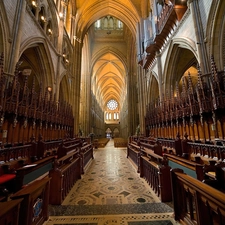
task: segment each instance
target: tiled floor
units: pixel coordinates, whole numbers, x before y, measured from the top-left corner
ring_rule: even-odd
[[[85,225],[161,225],[177,224],[173,219],[173,209],[166,204],[161,203],[159,199],[150,188],[146,181],[140,177],[131,161],[126,158],[126,148],[114,148],[113,140],[110,140],[105,148],[100,148],[94,151],[94,159],[89,164],[81,180],[76,183],[66,198],[61,206],[50,206],[49,209],[50,218],[46,225],[54,225],[65,224],[76,225],[80,224]]]

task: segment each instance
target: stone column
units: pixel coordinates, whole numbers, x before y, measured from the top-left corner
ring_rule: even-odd
[[[156,54],[157,63],[158,71],[158,75],[159,91],[159,95],[161,101],[162,99],[163,93],[164,93],[163,89],[162,78],[162,65],[161,58],[161,54],[162,53],[158,52]]]
[[[199,63],[203,74],[207,73],[210,71],[209,64],[206,47],[205,43],[204,32],[202,24],[201,16],[201,12],[199,8],[198,0],[189,0],[188,2],[191,12],[194,24],[195,29],[196,41],[199,57],[200,62]]]
[[[26,1],[24,0],[18,0],[17,2],[14,20],[14,22],[11,34],[10,41],[9,39],[10,45],[10,49],[8,54],[8,58],[9,57],[7,61],[9,62],[8,67],[8,72],[9,74],[13,74],[15,69],[15,66],[19,59],[19,55],[20,47],[22,32],[22,27],[24,24],[24,18],[26,5]]]
[[[73,68],[72,78],[71,93],[71,100],[70,105],[71,103],[73,108],[74,122],[74,134],[77,134],[79,131],[79,119],[80,101],[80,94],[81,76],[81,67],[82,49],[82,43],[75,40],[74,46],[74,50],[73,59],[72,59],[74,63]]]
[[[146,108],[147,100],[146,102],[147,96],[146,83],[145,70],[140,66],[139,65],[138,85],[139,107],[139,111],[140,129],[140,134],[144,134],[145,132],[145,124]]]

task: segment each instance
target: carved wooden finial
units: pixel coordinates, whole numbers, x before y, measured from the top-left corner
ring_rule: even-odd
[[[176,95],[178,99],[180,99],[180,95],[178,82],[176,80]]]
[[[186,131],[185,130],[184,135],[184,137],[187,141],[188,135]]]
[[[190,72],[188,70],[188,87],[189,93],[193,94],[194,93],[193,89],[193,85]]]

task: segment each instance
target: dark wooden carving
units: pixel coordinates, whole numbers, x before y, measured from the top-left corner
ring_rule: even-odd
[[[19,62],[16,66],[13,78],[6,76],[3,71],[3,63],[4,59],[2,54],[0,58],[0,130],[1,128],[0,139],[1,147],[3,147],[26,144],[30,142],[30,138],[32,135],[37,142],[40,134],[42,135],[43,141],[47,141],[59,139],[63,139],[67,135],[73,138],[73,131],[74,121],[73,117],[72,106],[65,102],[57,102],[55,96],[50,90],[50,92],[40,84],[40,88],[36,93],[35,88],[35,84],[34,80],[30,88],[28,85],[28,77],[19,80],[20,73],[19,68]]]

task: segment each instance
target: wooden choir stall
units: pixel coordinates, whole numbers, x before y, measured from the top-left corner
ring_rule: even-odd
[[[74,120],[72,110],[72,106],[65,102],[57,102],[51,91],[32,81],[28,77],[21,74],[19,64],[16,67],[14,77],[9,77],[3,73],[3,54],[0,57],[0,159],[0,224],[9,225],[30,225],[43,224],[48,218],[48,204],[60,204],[66,196],[77,179],[81,178],[81,174],[85,172],[85,168],[91,159],[93,159],[93,147],[89,138],[78,138],[73,136],[73,132]]]
[[[196,79],[192,79],[190,72],[186,78],[182,80],[179,87],[178,83],[174,90],[172,86],[162,98],[152,102],[148,105],[145,120],[146,129],[145,136],[138,137],[136,136],[130,137],[128,148],[128,154],[135,162],[140,167],[139,172],[145,169],[146,165],[153,160],[162,163],[159,158],[147,153],[151,150],[154,152],[154,148],[159,145],[162,153],[156,154],[163,157],[170,169],[170,180],[172,188],[172,199],[174,206],[175,214],[175,218],[183,224],[225,224],[224,210],[225,188],[225,88],[225,72],[217,70],[213,57],[211,57],[211,72],[208,74],[202,74],[199,68]],[[143,156],[147,157],[143,164],[140,163]],[[160,186],[160,182],[156,180],[155,183]],[[137,146],[134,146],[135,141]]]

